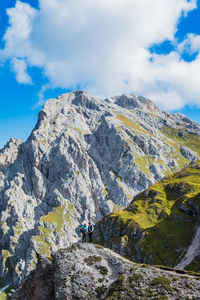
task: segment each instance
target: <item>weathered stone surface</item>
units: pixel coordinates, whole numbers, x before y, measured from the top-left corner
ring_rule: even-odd
[[[66,247],[79,239],[79,226],[82,221],[90,219],[95,222],[110,212],[118,210],[128,205],[135,195],[152,185],[156,180],[160,179],[190,162],[180,153],[180,147],[184,146],[200,155],[199,142],[200,126],[183,115],[166,113],[159,110],[151,100],[131,95],[125,95],[108,99],[104,101],[80,91],[75,91],[47,101],[39,115],[37,124],[27,141],[23,143],[13,139],[0,151],[0,264],[4,267],[0,268],[0,277],[4,278],[5,284],[11,280],[14,286],[23,282],[30,270],[34,269],[37,261],[36,251],[50,258],[52,252],[62,247]]]
[[[185,158],[191,160],[189,161],[194,161],[198,159],[197,153],[193,151],[192,151],[186,147],[182,146],[181,148],[180,146],[180,150],[182,154]]]
[[[199,278],[186,272],[181,273],[172,269],[167,271],[145,265],[139,265],[131,262],[111,251],[107,249],[102,248],[98,245],[86,244],[73,244],[70,248],[63,250],[59,250],[55,255],[52,263],[45,261],[39,260],[36,270],[31,272],[27,280],[21,288],[8,297],[8,300],[17,300],[21,299],[26,300],[55,300],[72,299],[76,300],[81,299],[89,300],[100,299],[139,299],[199,299],[200,295]]]

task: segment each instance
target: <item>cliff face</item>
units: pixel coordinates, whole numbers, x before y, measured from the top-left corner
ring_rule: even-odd
[[[143,262],[169,266],[177,268],[184,268],[200,272],[200,227],[199,223],[200,211],[200,161],[197,161],[175,174],[155,184],[151,187],[143,192],[137,195],[131,203],[126,209],[119,212],[113,213],[103,219],[97,224],[95,233],[97,241],[105,246],[110,248],[130,259],[137,262]]]
[[[80,223],[89,219],[95,222],[110,212],[118,210],[128,205],[135,195],[150,186],[158,180],[180,168],[200,155],[200,126],[183,115],[166,113],[159,110],[152,101],[144,98],[127,95],[101,100],[79,90],[48,101],[40,113],[37,124],[27,141],[23,143],[13,139],[0,151],[0,262],[1,266],[0,275],[6,283],[12,280],[12,285],[19,285],[26,277],[30,270],[34,269],[37,261],[36,251],[50,258],[52,251],[65,247],[78,240]]]
[[[44,300],[81,299],[89,300],[96,299],[105,299],[109,300],[126,299],[199,299],[200,295],[199,279],[197,275],[185,272],[180,273],[174,270],[165,271],[157,268],[132,263],[113,252],[98,245],[84,244],[75,244],[67,249],[60,250],[54,255],[52,263],[40,258],[36,270],[32,271],[25,283],[20,289],[9,296],[7,300],[16,300],[20,299],[27,300],[36,300],[40,299]]]

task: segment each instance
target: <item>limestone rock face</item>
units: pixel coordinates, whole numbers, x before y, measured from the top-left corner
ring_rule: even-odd
[[[190,162],[191,153],[195,152],[199,157],[200,126],[183,115],[166,113],[159,110],[151,100],[131,95],[125,95],[104,100],[91,96],[81,91],[75,91],[47,101],[39,115],[37,124],[27,141],[23,143],[13,139],[0,151],[0,260],[1,267],[0,274],[5,283],[12,281],[13,286],[21,284],[31,270],[35,268],[37,260],[36,253],[40,253],[48,257],[59,248],[68,246],[80,238],[79,225],[85,220],[91,219],[94,223],[110,212],[120,209],[128,205],[135,195],[152,185],[156,180],[160,179]],[[179,151],[182,146],[187,147],[187,151]]]
[[[180,150],[182,154],[185,158],[191,160],[189,161],[194,161],[198,159],[197,153],[193,151],[192,151],[186,147],[182,146],[181,148],[180,146]]]
[[[200,293],[199,281],[197,277],[186,272],[181,275],[177,271],[173,270],[166,271],[156,268],[148,266],[134,264],[111,251],[97,245],[87,244],[73,244],[70,248],[58,251],[54,256],[53,263],[40,259],[39,260],[36,270],[32,271],[25,283],[20,289],[9,296],[7,300],[16,300],[20,299],[27,300],[36,300],[40,299],[44,300],[81,299],[89,300],[96,299],[158,299],[165,296],[163,299],[188,299],[189,294],[192,298],[190,299],[199,299]]]

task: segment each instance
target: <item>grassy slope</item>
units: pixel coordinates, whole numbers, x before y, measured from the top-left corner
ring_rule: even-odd
[[[137,195],[128,208],[122,211],[111,214],[103,220],[103,226],[100,225],[102,233],[100,242],[115,249],[124,249],[124,253],[131,259],[136,259],[136,252],[141,253],[141,261],[149,262],[155,264],[172,266],[176,265],[180,256],[192,241],[198,221],[197,215],[200,213],[200,161],[197,163],[193,163],[188,167],[164,180],[157,183],[144,192]],[[113,227],[113,232],[105,237],[103,234],[103,227],[107,224]],[[198,261],[195,265],[191,264],[190,268],[196,271],[200,269],[200,265]],[[139,229],[144,236],[138,240],[134,234]]]

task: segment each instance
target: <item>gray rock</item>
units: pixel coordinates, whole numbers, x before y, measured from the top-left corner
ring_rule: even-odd
[[[14,286],[21,284],[37,263],[37,253],[50,257],[51,253],[80,239],[79,227],[82,222],[91,219],[94,223],[107,214],[128,205],[135,195],[152,185],[155,181],[180,168],[182,155],[177,149],[176,145],[165,133],[167,126],[177,131],[179,127],[187,129],[188,124],[193,125],[190,129],[190,135],[194,134],[194,139],[199,138],[195,135],[200,131],[199,125],[180,114],[171,114],[160,111],[153,102],[145,98],[132,95],[126,95],[110,98],[105,101],[81,91],[75,91],[47,101],[39,115],[37,124],[27,141],[23,143],[12,138],[0,152],[0,263],[2,267],[0,271],[0,278],[4,278],[5,284],[11,280]]]
[[[188,299],[188,294],[193,299],[199,299],[200,295],[199,278],[186,273],[180,276],[179,271],[171,269],[167,271],[145,265],[139,265],[131,262],[119,255],[98,245],[86,244],[73,244],[69,249],[60,250],[56,253],[52,262],[39,258],[36,270],[32,271],[22,287],[20,289],[8,296],[8,300],[16,300],[20,299],[27,300],[35,300],[40,299],[44,300],[81,299],[89,300],[96,299],[146,299],[148,298],[157,299],[164,294],[166,299]]]
[[[191,161],[194,161],[198,159],[198,156],[196,152],[192,151],[186,147],[182,146],[181,148],[180,146],[180,150],[183,156],[187,159]]]

